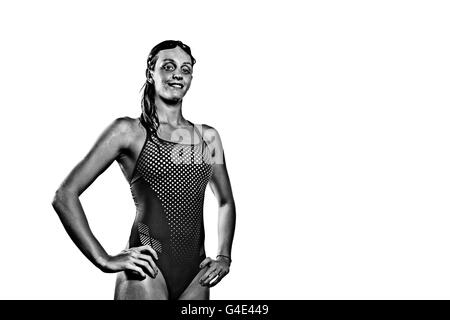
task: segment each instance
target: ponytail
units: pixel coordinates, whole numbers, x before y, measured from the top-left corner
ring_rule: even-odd
[[[140,120],[144,127],[150,135],[155,134],[155,136],[159,126],[159,120],[157,115],[155,102],[154,99],[155,89],[153,80],[150,74],[150,69],[154,66],[157,56],[151,58],[147,63],[146,76],[146,81],[141,90],[144,89],[142,96],[141,103],[141,111]]]

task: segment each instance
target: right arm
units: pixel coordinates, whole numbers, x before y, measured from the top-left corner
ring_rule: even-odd
[[[117,159],[124,150],[128,149],[131,143],[132,135],[131,121],[124,117],[114,120],[101,134],[87,154],[72,170],[62,183],[55,193],[52,204],[69,236],[85,256],[95,265],[104,272],[116,272],[127,269],[133,270],[143,275],[142,269],[146,269],[151,276],[156,267],[150,256],[141,253],[141,250],[150,251],[156,258],[156,252],[148,247],[141,247],[126,251],[116,256],[109,256],[93,234],[90,228],[84,211],[80,202],[79,197],[96,179],[102,173]]]

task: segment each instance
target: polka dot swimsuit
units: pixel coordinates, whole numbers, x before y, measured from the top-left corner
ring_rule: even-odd
[[[203,208],[205,189],[212,175],[211,154],[204,140],[197,144],[182,144],[164,140],[154,134],[148,135],[137,160],[130,184],[131,191],[136,207],[136,218],[132,228],[129,244],[130,247],[149,245],[157,251],[159,259],[155,261],[166,281],[170,299],[177,299],[199,271],[199,265],[205,257],[204,242]],[[193,126],[199,136],[201,135],[195,126]]]

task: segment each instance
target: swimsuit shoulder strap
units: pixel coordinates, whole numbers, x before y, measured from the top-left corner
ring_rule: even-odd
[[[191,122],[192,121],[187,120],[192,126],[193,124],[194,129],[200,137],[203,142],[205,142],[203,138],[203,137],[202,133],[198,130],[197,126]]]

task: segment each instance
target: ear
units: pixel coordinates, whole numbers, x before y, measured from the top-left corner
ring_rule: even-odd
[[[147,77],[148,79],[153,78],[153,76],[155,73],[156,72],[152,70],[147,68],[147,73],[146,71]]]
[[[147,70],[147,79],[149,80],[153,80],[154,73],[155,72],[151,70]]]

